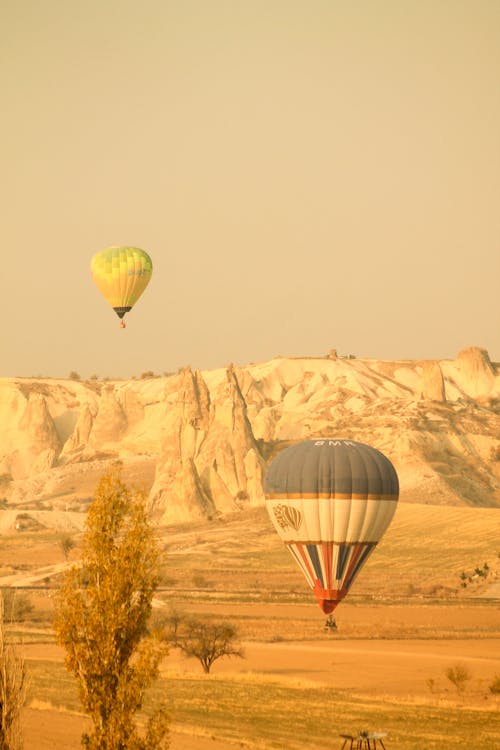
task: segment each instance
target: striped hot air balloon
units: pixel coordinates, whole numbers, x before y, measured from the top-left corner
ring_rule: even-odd
[[[130,310],[142,294],[149,282],[152,274],[152,262],[150,257],[145,251],[135,247],[120,246],[106,248],[96,253],[91,260],[91,270],[93,281],[121,320]],[[126,325],[122,322],[122,328]]]
[[[341,439],[318,439],[305,441],[284,449],[270,464],[265,480],[266,505],[274,527],[304,574],[324,613],[329,614],[346,595],[357,575],[388,527],[395,512],[399,491],[398,477],[392,463],[378,450],[362,443]]]

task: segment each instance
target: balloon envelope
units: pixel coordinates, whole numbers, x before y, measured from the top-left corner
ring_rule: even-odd
[[[355,441],[339,439],[318,439],[305,441],[285,449],[270,463],[265,480],[266,505],[273,525],[304,574],[323,611],[329,614],[345,596],[357,575],[389,525],[395,512],[399,491],[398,477],[392,463],[375,448]]]
[[[105,249],[96,253],[93,257],[91,263],[91,270],[93,281],[120,318],[130,311],[141,295],[148,284],[152,274],[152,262],[150,257],[145,251],[135,247],[117,246]]]

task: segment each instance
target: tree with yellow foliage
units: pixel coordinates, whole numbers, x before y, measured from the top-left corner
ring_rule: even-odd
[[[148,629],[153,597],[159,581],[159,550],[147,519],[144,493],[130,490],[121,480],[120,472],[116,467],[101,479],[87,517],[80,562],[67,572],[57,600],[54,626],[58,641],[67,650],[66,667],[78,679],[81,704],[93,723],[93,731],[82,736],[82,746],[88,750],[160,750],[168,747],[168,718],[163,705],[151,716],[143,733],[139,733],[136,723],[136,713],[141,709],[145,690],[158,675],[159,662],[166,652],[164,644]]]

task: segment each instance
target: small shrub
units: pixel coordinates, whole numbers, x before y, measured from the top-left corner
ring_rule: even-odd
[[[490,450],[490,459],[495,462],[500,461],[500,444],[496,446],[492,446]]]
[[[34,612],[34,607],[28,595],[17,591],[14,589],[6,588],[0,590],[3,600],[4,611],[6,620],[12,622],[21,622],[29,618],[29,616]]]
[[[476,583],[482,578],[487,578],[491,569],[486,561],[483,566],[476,566],[471,574],[464,571],[460,572],[460,584],[462,588],[466,588],[468,584]]]
[[[17,531],[21,532],[40,531],[43,527],[37,519],[33,517],[28,513],[24,512],[25,513],[19,513],[16,517],[15,523],[15,527]]]
[[[426,680],[426,684],[429,689],[431,693],[434,693],[436,688],[436,682],[434,678],[429,678]]]
[[[70,534],[65,533],[60,536],[59,541],[59,545],[63,553],[66,560],[68,559],[69,554],[71,550],[75,548],[76,544]]]
[[[212,584],[201,574],[194,574],[192,579],[193,583],[193,585],[197,588],[206,588],[210,586]]]
[[[490,692],[495,695],[500,695],[500,674],[496,674],[493,680],[489,687]]]
[[[173,576],[168,573],[160,572],[159,577],[159,587],[170,588],[174,587],[177,583],[177,579]]]
[[[275,634],[271,637],[270,642],[275,643],[283,642],[285,640],[283,636],[280,634]]]
[[[249,500],[249,496],[247,492],[243,490],[239,490],[235,497],[235,501],[238,506],[242,507],[244,503],[248,501]]]
[[[467,667],[463,664],[456,664],[444,670],[447,678],[455,687],[458,693],[462,693],[464,691],[466,682],[471,679],[471,674]]]
[[[71,371],[69,374],[69,379],[77,381],[81,381],[81,377],[78,372],[74,371]]]

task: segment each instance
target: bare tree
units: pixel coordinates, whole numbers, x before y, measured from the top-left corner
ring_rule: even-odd
[[[168,633],[167,638],[173,645],[181,650],[186,657],[193,657],[199,660],[205,673],[209,673],[212,666],[215,661],[225,656],[233,656],[244,658],[244,652],[237,642],[237,631],[233,626],[227,623],[209,623],[193,618],[184,618],[176,613],[169,620],[170,629]]]
[[[0,750],[19,750],[23,747],[20,723],[20,713],[25,701],[26,689],[26,676],[24,659],[17,653],[12,644],[8,643],[6,636],[4,622],[4,605],[3,596],[0,592]]]
[[[81,563],[67,571],[57,602],[55,629],[58,640],[67,650],[66,667],[78,679],[80,696],[84,710],[93,721],[93,732],[82,736],[82,745],[89,750],[157,750],[168,747],[168,718],[163,704],[148,721],[146,736],[140,736],[135,723],[136,712],[142,707],[145,690],[157,676],[160,661],[167,651],[166,646],[149,629],[152,601],[159,579],[159,551],[146,515],[144,494],[130,490],[122,481],[117,468],[103,477],[98,486],[95,498],[89,509],[82,546]]]

